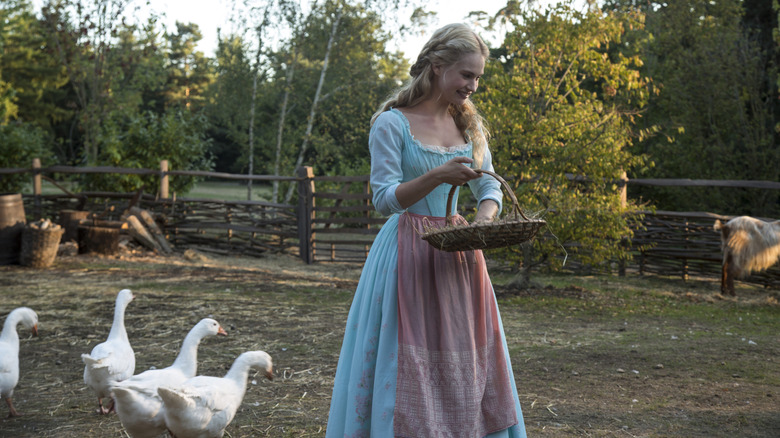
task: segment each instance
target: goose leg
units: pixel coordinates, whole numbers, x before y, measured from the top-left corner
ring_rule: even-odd
[[[111,401],[111,405],[107,412],[109,413],[114,412],[116,412],[115,407],[115,401],[112,396]]]
[[[21,416],[21,414],[15,410],[12,401],[10,397],[8,397],[5,399],[9,409],[9,413],[8,417],[16,417]]]
[[[105,408],[102,403],[102,399],[99,397],[98,396],[98,400],[99,408],[97,409],[97,413],[102,415],[106,414],[110,412],[110,410]]]

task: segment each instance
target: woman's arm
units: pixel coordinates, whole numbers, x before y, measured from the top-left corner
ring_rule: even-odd
[[[454,185],[462,185],[473,179],[482,177],[481,175],[463,164],[470,164],[473,160],[466,157],[456,157],[443,164],[412,180],[399,185],[396,190],[396,196],[401,206],[405,209],[412,205],[423,198],[440,185],[444,183]]]
[[[492,199],[486,199],[480,203],[477,213],[473,222],[475,223],[484,222],[492,222],[496,217],[498,215],[499,207],[498,203]]]
[[[501,190],[501,183],[492,176],[483,174],[482,178],[470,182],[469,185],[478,202],[478,209],[475,217],[474,222],[484,222],[491,221],[497,217],[502,208],[502,204],[503,194]],[[486,147],[481,169],[493,172],[492,157],[490,150]]]
[[[371,185],[373,193],[373,203],[378,212],[384,215],[400,213],[427,195],[440,184],[462,185],[482,176],[465,165],[473,161],[468,157],[457,157],[410,181],[402,182],[403,174],[401,163],[405,124],[395,115],[390,113],[384,113],[377,118],[370,132],[369,145],[371,156]]]

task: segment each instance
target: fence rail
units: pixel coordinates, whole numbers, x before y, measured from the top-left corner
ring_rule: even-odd
[[[372,208],[368,176],[315,176],[311,167],[299,168],[295,176],[242,175],[213,172],[168,170],[166,161],[160,162],[160,170],[102,167],[40,166],[36,159],[31,168],[0,169],[0,175],[31,173],[33,177],[34,194],[23,196],[27,210],[40,217],[59,217],[60,211],[81,208],[114,220],[138,194],[131,193],[83,192],[77,194],[45,195],[41,193],[41,177],[45,175],[102,173],[111,174],[159,175],[160,183],[156,195],[142,194],[137,200],[139,206],[152,211],[172,243],[177,246],[224,254],[259,255],[282,252],[296,254],[306,263],[323,262],[364,262],[376,234],[385,221]],[[694,276],[719,277],[721,261],[719,234],[712,229],[715,219],[727,220],[732,217],[703,212],[679,212],[657,211],[644,213],[643,228],[636,230],[632,242],[633,262],[627,267],[641,274],[676,276],[685,279]],[[235,201],[167,196],[168,177],[191,176],[231,180],[297,182],[297,200],[296,204],[274,203],[263,201]],[[623,198],[628,185],[674,186],[678,187],[709,186],[779,190],[780,183],[769,181],[624,179],[618,181]],[[780,268],[775,266],[766,271],[752,275],[742,281],[780,288]],[[572,180],[583,178],[571,176]]]

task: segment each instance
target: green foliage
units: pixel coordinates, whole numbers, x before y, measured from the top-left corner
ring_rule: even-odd
[[[211,60],[202,53],[196,49],[196,44],[202,39],[202,35],[197,25],[192,23],[186,23],[176,22],[176,33],[165,35],[169,45],[168,58],[168,81],[166,93],[167,100],[169,105],[178,105],[183,106],[190,110],[201,110],[206,103],[205,97],[208,86],[214,80]]]
[[[44,166],[49,162],[50,154],[46,147],[46,136],[43,130],[31,124],[13,122],[9,124],[0,125],[0,168],[30,168],[33,158],[40,158]],[[30,173],[12,175],[3,175],[0,179],[0,192],[21,192],[22,186],[30,181]]]
[[[234,35],[220,38],[216,55],[216,81],[209,87],[208,96],[210,103],[205,109],[212,124],[210,135],[214,138],[213,151],[216,157],[216,170],[241,174],[246,161],[246,145],[248,145],[248,130],[251,101],[248,91],[252,89],[252,80],[253,70],[248,45],[241,37]],[[263,137],[271,135],[272,130],[263,129]]]
[[[642,59],[612,49],[624,43],[624,35],[628,29],[642,27],[640,14],[604,14],[594,11],[583,14],[563,3],[546,12],[522,11],[508,17],[514,26],[486,66],[483,91],[474,96],[484,114],[494,135],[491,146],[497,172],[508,178],[524,209],[531,212],[549,210],[545,218],[557,239],[539,239],[545,253],[559,252],[559,244],[579,243],[569,249],[584,263],[596,265],[606,260],[627,256],[620,240],[631,237],[631,225],[636,219],[637,204],[631,202],[622,207],[616,182],[622,173],[646,165],[645,157],[631,154],[629,147],[638,135],[650,132],[637,130],[636,123],[648,98],[648,80],[638,72]]]
[[[309,150],[304,161],[315,167],[315,174],[324,174],[340,163],[346,167],[356,167],[368,159],[368,122],[381,101],[406,77],[408,62],[396,54],[390,54],[387,48],[391,35],[383,30],[381,16],[361,4],[338,4],[334,2],[326,2],[317,13],[309,16],[302,31],[295,42],[299,50],[300,56],[295,75],[293,102],[295,109],[287,116],[290,126],[305,126],[322,65],[322,58],[331,30],[331,22],[334,9],[338,7],[342,15],[330,60]],[[292,148],[286,152],[287,157],[295,156],[302,139],[303,129],[293,134]],[[290,173],[292,169],[284,171]]]
[[[56,106],[51,100],[52,94],[66,83],[67,78],[48,45],[41,24],[35,16],[30,0],[4,0],[0,6],[0,124],[14,119],[34,123],[48,131],[52,121],[60,120],[70,112],[66,109]]]
[[[160,161],[164,159],[169,161],[169,170],[192,170],[207,171],[212,169],[212,160],[208,152],[210,140],[204,135],[209,125],[207,119],[201,114],[179,109],[172,109],[159,116],[151,112],[146,112],[140,115],[113,114],[106,124],[101,141],[103,145],[99,161],[101,165],[132,168],[158,169]],[[159,176],[115,175],[104,175],[98,174],[89,176],[84,183],[87,189],[127,192],[135,191],[143,186],[146,192],[156,189],[159,180]],[[187,193],[197,181],[197,177],[181,176],[170,177],[170,192]]]
[[[657,165],[641,176],[655,178],[675,178],[779,181],[780,177],[780,150],[777,146],[778,135],[773,128],[777,121],[778,112],[777,86],[774,82],[777,70],[775,45],[764,42],[768,29],[754,28],[754,23],[745,21],[745,10],[756,20],[758,12],[741,0],[712,1],[702,0],[682,0],[673,2],[655,2],[647,10],[647,30],[652,36],[641,48],[646,61],[642,71],[653,78],[658,87],[658,94],[652,96],[646,113],[648,122],[660,126],[663,134],[637,144],[636,150],[650,155]],[[776,191],[717,188],[639,188],[635,194],[652,200],[660,209],[682,211],[708,211],[725,214],[746,214],[771,217],[780,213],[780,197]]]

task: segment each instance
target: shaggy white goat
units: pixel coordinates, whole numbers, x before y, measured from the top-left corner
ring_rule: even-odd
[[[741,278],[754,271],[760,271],[768,268],[777,262],[780,257],[780,221],[767,222],[748,216],[738,216],[724,223],[717,219],[714,225],[715,231],[720,231],[721,237],[723,258],[722,267],[721,294],[735,295],[733,281],[734,277]]]

